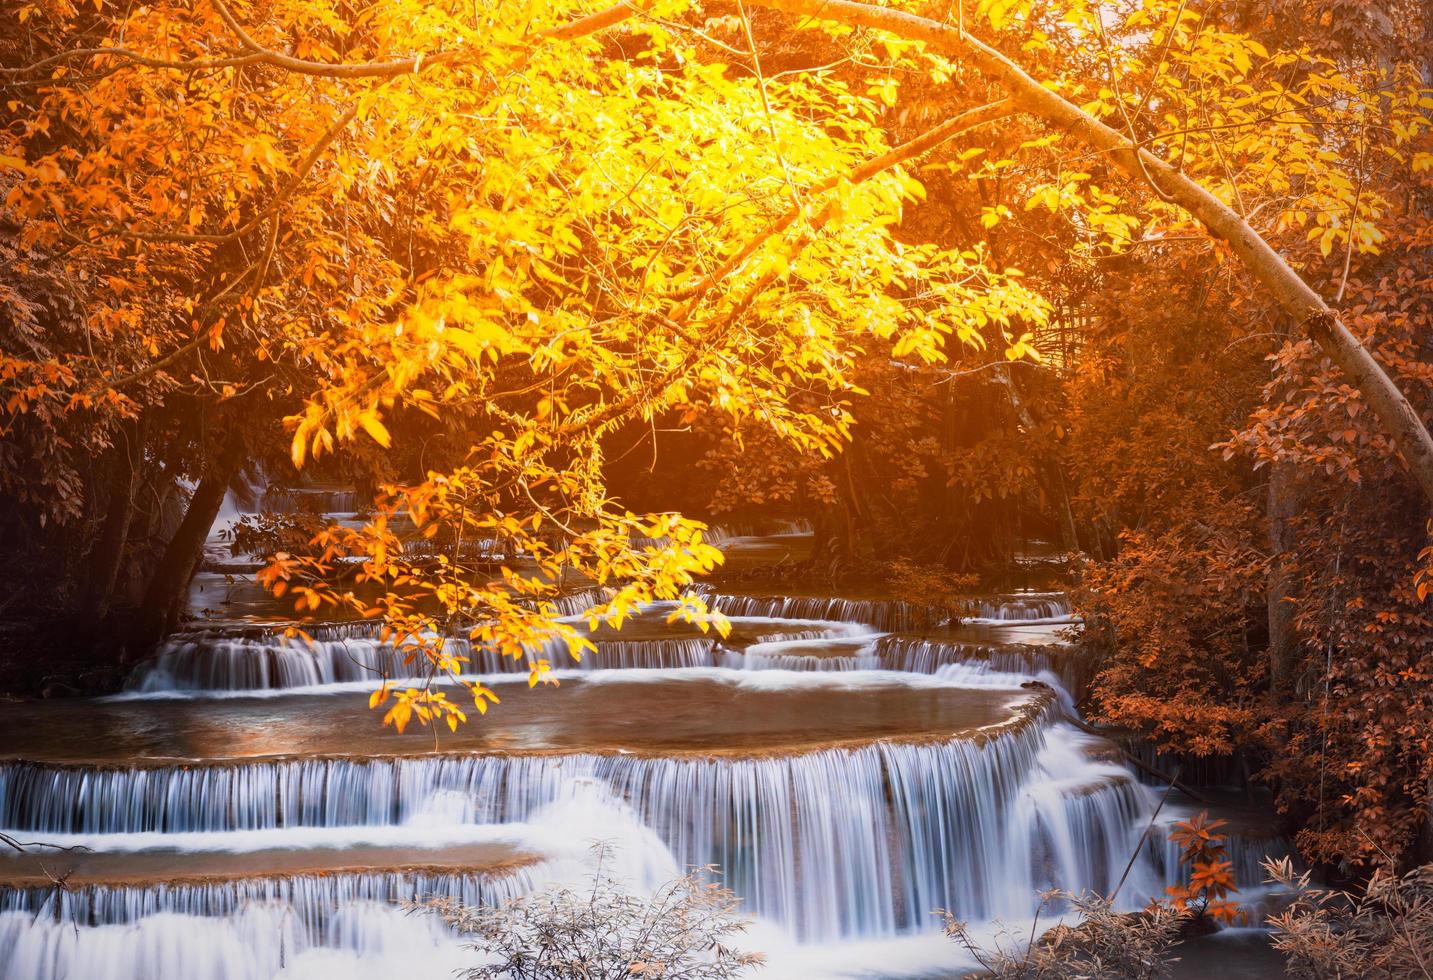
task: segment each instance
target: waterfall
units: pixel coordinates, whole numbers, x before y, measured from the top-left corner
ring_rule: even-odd
[[[1035,678],[1047,673],[1058,679],[1058,684],[1076,700],[1083,695],[1090,671],[1088,660],[1079,648],[1062,646],[1052,647],[938,640],[917,637],[883,636],[877,641],[874,653],[880,667],[896,671],[933,674],[944,668],[955,665],[965,665],[1003,674],[1024,675]]]
[[[502,539],[483,537],[466,539],[459,546],[451,542],[419,537],[413,537],[403,542],[403,555],[408,558],[443,555],[452,556],[456,546],[459,559],[490,563],[499,563],[516,556],[518,552],[511,542]]]
[[[190,767],[82,768],[11,763],[0,769],[0,812],[8,829],[44,833],[216,832],[259,828],[368,826],[405,823],[426,810],[438,795],[461,801],[456,816],[478,825],[523,822],[560,798],[563,785],[576,777],[593,780],[627,803],[684,867],[715,864],[752,913],[781,924],[804,941],[887,935],[928,927],[930,910],[939,906],[974,920],[1032,913],[1038,889],[1055,882],[1071,888],[1109,889],[1115,854],[1129,855],[1149,793],[1118,768],[1093,759],[1081,739],[1041,716],[986,737],[915,743],[876,742],[863,747],[754,758],[668,758],[625,755],[499,756],[448,755],[393,759],[304,759]],[[173,890],[178,911],[221,908],[203,895]],[[137,899],[124,891],[88,900],[114,909]]]
[[[1072,622],[1073,611],[1066,594],[1062,592],[1023,592],[987,598],[975,598],[964,600],[956,607],[961,619],[967,623],[996,625],[1020,623],[1029,624],[1054,624]]]
[[[1072,622],[1072,610],[1064,593],[1015,593],[1003,596],[962,600],[950,606],[923,604],[887,599],[852,599],[804,596],[756,596],[701,592],[710,607],[730,617],[761,617],[785,619],[830,620],[867,624],[879,630],[890,632],[917,632],[939,628],[959,621],[975,624],[1003,625],[1012,624],[1055,624]]]
[[[0,980],[270,980],[279,975],[317,980],[357,976],[358,965],[337,959],[337,948],[386,968],[372,976],[392,975],[417,960],[433,970],[428,976],[450,976],[466,961],[450,934],[430,917],[415,917],[387,904],[359,903],[339,909],[322,935],[309,935],[298,925],[287,905],[251,904],[231,916],[204,918],[163,913],[125,924],[76,928],[73,923],[18,913],[0,914]]]
[[[593,857],[583,835],[590,832],[614,844],[605,861],[612,874],[646,892],[680,873],[673,859],[628,808],[595,785],[570,779],[530,824],[475,829],[517,835],[550,852],[542,861],[488,871],[354,871],[143,884],[89,884],[66,888],[9,889],[0,894],[0,978],[8,980],[71,980],[75,977],[158,980],[228,980],[239,977],[267,980],[286,968],[285,976],[348,976],[387,958],[443,976],[472,958],[461,953],[452,934],[433,915],[404,913],[393,902],[448,897],[470,904],[497,905],[550,883],[582,884],[593,869]],[[445,822],[453,813],[438,802],[397,834],[377,835],[384,840],[405,836],[429,844],[435,838],[472,837]],[[270,844],[274,835],[260,833],[255,841],[200,834],[164,837],[183,855],[195,848]],[[122,836],[120,843],[144,850],[155,841]]]
[[[1048,887],[1111,893],[1135,854],[1119,904],[1135,910],[1179,879],[1178,852],[1158,831],[1141,844],[1157,800],[1106,742],[1068,723],[1084,666],[1075,648],[999,642],[1010,630],[943,631],[960,619],[1003,625],[1069,621],[1069,604],[1056,593],[1015,593],[940,607],[881,600],[702,593],[733,624],[732,636],[593,632],[597,649],[577,664],[556,641],[514,661],[461,638],[448,639],[473,674],[522,674],[538,656],[581,678],[560,690],[598,692],[570,705],[627,705],[612,748],[600,741],[542,741],[474,742],[480,750],[349,756],[349,742],[329,739],[329,755],[275,741],[288,755],[178,762],[52,763],[24,760],[22,734],[0,733],[0,833],[89,849],[73,882],[60,890],[34,874],[34,855],[0,857],[1,980],[251,980],[385,975],[416,967],[435,977],[474,961],[432,917],[405,915],[392,902],[437,895],[490,904],[590,873],[589,839],[616,840],[621,875],[648,890],[692,867],[714,866],[756,921],[751,949],[777,952],[775,978],[837,972],[857,948],[872,971],[919,961],[918,975],[947,975],[960,951],[941,937],[931,911],[941,907],[970,922],[1029,922]],[[327,623],[307,629],[313,641],[285,640],[273,625],[176,637],[137,669],[123,698],[192,699],[205,718],[219,697],[328,718],[337,692],[415,673],[411,649],[380,641],[373,623]],[[1254,873],[1268,842],[1236,836],[1229,845],[1241,881]],[[739,714],[742,691],[803,692],[807,712],[772,697],[756,716]],[[577,618],[611,593],[589,588],[556,600],[559,615]],[[144,723],[149,704],[106,703],[112,724]],[[626,733],[671,729],[691,737],[650,743],[677,747],[649,752]],[[703,711],[753,726],[705,727]],[[470,723],[502,726],[507,694],[496,714]],[[891,952],[907,941],[919,948],[913,957]],[[706,684],[699,699],[681,684]],[[922,700],[890,689],[925,691]]]
[[[720,665],[728,668],[753,670],[764,669],[807,671],[840,670],[876,670],[882,665],[875,653],[875,636],[847,638],[824,635],[819,631],[803,631],[798,633],[770,638],[763,637],[740,653],[726,652]]]
[[[275,627],[252,627],[175,635],[134,669],[125,690],[134,695],[290,690],[427,676],[428,664],[413,645],[397,645],[378,639],[382,626],[371,621],[321,623],[303,628],[307,637],[286,637]],[[464,675],[527,673],[539,658],[546,658],[555,670],[646,669],[724,666],[739,669],[839,670],[875,669],[884,665],[868,646],[877,636],[862,622],[818,621],[801,624],[804,628],[775,633],[768,629],[790,618],[732,616],[732,626],[758,631],[740,655],[728,649],[713,635],[631,639],[601,634],[594,642],[596,650],[575,661],[564,643],[558,640],[532,648],[525,657],[515,659],[461,637],[446,637],[447,650],[465,660]],[[574,617],[608,595],[601,590],[586,590],[562,597],[558,614]],[[849,655],[821,655],[823,644],[850,644]],[[655,620],[666,606],[651,612]]]
[[[550,604],[560,617],[571,618],[581,616],[596,606],[610,600],[614,593],[612,589],[601,587],[592,587],[538,600],[531,600],[535,603]]]
[[[721,545],[752,538],[779,538],[811,535],[815,531],[813,526],[808,520],[779,520],[762,524],[741,523],[712,525],[705,534],[706,540],[712,544]]]
[[[793,643],[808,640],[828,640],[870,635],[870,631],[856,623],[857,628],[851,628],[852,624],[845,624],[832,622],[818,628],[759,634],[755,638],[753,644],[770,644]]]
[[[704,540],[708,543],[719,546],[754,539],[764,540],[787,537],[808,536],[813,533],[813,524],[804,520],[777,520],[761,523],[711,524],[703,534]],[[635,549],[664,547],[670,544],[670,537],[656,537],[633,536],[629,541],[630,546]]]
[[[426,676],[430,664],[414,645],[396,645],[374,638],[377,628],[369,624],[366,636],[307,640],[272,635],[229,639],[185,635],[167,642],[131,675],[126,690],[140,694],[176,692],[228,692],[306,688],[358,682],[376,683],[383,678],[413,678]],[[546,658],[556,669],[581,671],[619,668],[674,668],[708,666],[716,664],[716,640],[704,637],[639,640],[602,640],[579,661],[572,659],[564,642],[556,641],[530,650],[527,657],[515,659],[487,646],[474,646],[465,638],[452,637],[444,640],[448,652],[465,659],[464,675],[526,673],[539,658]]]
[[[362,504],[373,502],[362,498],[359,493],[350,487],[293,487],[269,486],[262,496],[259,507],[266,512],[291,513],[306,510],[327,514],[349,514],[357,512]]]
[[[914,604],[895,600],[858,600],[818,597],[752,596],[710,593],[704,595],[709,607],[728,617],[759,618],[798,620],[832,620],[837,622],[866,624],[882,631],[914,631],[936,628],[949,622],[955,614],[950,610],[935,606]]]
[[[491,874],[480,872],[429,873],[420,871],[356,872],[330,872],[319,875],[272,876],[196,882],[159,882],[133,885],[103,884],[59,888],[49,885],[7,889],[0,896],[0,913],[18,912],[85,925],[105,925],[135,922],[150,915],[228,916],[256,903],[284,907],[311,943],[321,943],[335,910],[359,902],[397,903],[423,897],[451,897],[469,904],[493,904],[533,889],[542,876],[528,869],[518,868]]]
[[[151,659],[139,667],[129,680],[127,690],[145,693],[172,691],[230,691],[304,687],[389,677],[417,677],[425,663],[403,661],[413,653],[369,637],[307,641],[280,637],[224,639],[204,637],[178,637],[163,644]]]

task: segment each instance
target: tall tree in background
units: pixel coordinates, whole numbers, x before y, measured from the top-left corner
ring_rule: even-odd
[[[1433,486],[1425,318],[1430,96],[1412,36],[1427,27],[1369,6],[1365,20],[1392,39],[1373,49],[1337,37],[1316,48],[1273,8],[1071,2],[880,6],[837,0],[577,5],[165,1],[135,11],[46,0],[19,6],[3,47],[4,325],[8,534],[63,556],[60,568],[115,567],[157,533],[134,636],[141,646],[168,630],[219,499],[245,460],[284,454],[296,467],[350,460],[379,491],[371,524],[323,532],[309,552],[277,555],[263,579],[309,614],[342,606],[416,639],[464,631],[513,653],[552,629],[582,643],[545,602],[562,581],[615,587],[592,615],[619,624],[643,600],[675,596],[718,559],[694,523],[668,514],[633,515],[612,498],[605,455],[615,436],[664,427],[703,426],[720,466],[725,445],[763,449],[771,499],[792,513],[817,511],[836,554],[864,558],[876,542],[942,540],[920,558],[970,566],[999,554],[1027,518],[1097,556],[1090,605],[1119,640],[1095,691],[1103,714],[1200,753],[1288,740],[1389,752],[1392,788],[1344,771],[1350,802],[1311,795],[1289,772],[1287,802],[1330,825],[1340,807],[1376,815],[1389,843],[1407,843],[1430,756],[1414,728],[1373,718],[1375,677],[1423,677],[1414,563]],[[489,583],[463,560],[462,541],[496,534],[536,557],[540,575]],[[382,691],[390,721],[460,721],[464,710],[433,690]],[[1354,686],[1314,652],[1346,647],[1362,658]],[[1397,516],[1377,518],[1358,486],[1386,482]],[[1265,354],[1278,350],[1267,406],[1250,414]],[[424,641],[434,671],[462,669],[440,641]],[[435,563],[412,544],[428,536],[448,549]],[[113,596],[75,593],[71,602],[104,609]],[[1270,462],[1277,479],[1262,485],[1247,462]],[[1323,839],[1330,854],[1351,852],[1346,833]],[[1001,527],[971,552],[972,529]],[[1333,512],[1296,503],[1343,499]]]

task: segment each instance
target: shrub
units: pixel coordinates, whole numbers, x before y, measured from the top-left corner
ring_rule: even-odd
[[[1236,924],[1244,917],[1239,905],[1229,898],[1236,886],[1232,864],[1227,857],[1227,841],[1216,832],[1227,824],[1224,820],[1211,820],[1205,811],[1188,820],[1176,822],[1170,834],[1171,839],[1181,847],[1181,862],[1191,870],[1188,882],[1165,889],[1169,900],[1176,908],[1188,912],[1197,926],[1209,926],[1215,923]]]
[[[1068,902],[1068,913],[1081,920],[1076,926],[1058,925],[1036,939],[1038,915],[1029,935],[1021,938],[1007,932],[997,937],[992,948],[983,947],[964,924],[945,912],[946,934],[961,943],[983,968],[980,976],[1003,980],[1154,980],[1167,975],[1170,949],[1179,941],[1185,911],[1159,903],[1138,914],[1115,912],[1111,898],[1053,890],[1041,894],[1040,914],[1057,902]]]
[[[993,949],[982,948],[965,924],[943,911],[947,934],[961,943],[985,970],[983,974],[1001,980],[1154,980],[1165,975],[1172,960],[1168,954],[1184,934],[1215,928],[1217,923],[1233,923],[1242,919],[1242,911],[1229,897],[1236,885],[1224,838],[1219,833],[1226,821],[1210,819],[1207,812],[1175,823],[1170,838],[1181,847],[1181,863],[1190,869],[1189,881],[1167,889],[1167,902],[1153,902],[1139,914],[1114,912],[1114,898],[1055,890],[1044,893],[1029,935],[1023,938],[1007,932],[997,936]],[[1037,932],[1041,914],[1056,903],[1066,904],[1077,925],[1059,924],[1040,937]]]
[[[1362,892],[1355,893],[1312,886],[1309,873],[1296,874],[1290,861],[1286,858],[1264,863],[1270,880],[1291,890],[1295,897],[1284,912],[1267,919],[1274,932],[1273,944],[1285,957],[1289,976],[1311,980],[1400,980],[1433,975],[1433,865],[1424,865],[1400,877],[1385,870],[1376,871]]]
[[[722,980],[740,976],[762,961],[762,956],[734,950],[728,943],[745,929],[748,922],[738,912],[739,900],[729,890],[700,878],[702,868],[663,886],[650,896],[631,893],[605,871],[606,848],[599,845],[597,867],[587,888],[577,891],[567,888],[546,890],[517,898],[496,907],[469,907],[441,900],[430,905],[468,941],[467,947],[483,954],[488,961],[461,974],[469,980]]]

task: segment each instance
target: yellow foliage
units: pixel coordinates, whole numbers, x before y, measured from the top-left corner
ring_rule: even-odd
[[[340,611],[378,620],[440,675],[465,685],[479,714],[497,700],[442,643],[457,634],[530,664],[530,685],[547,680],[552,666],[532,653],[556,636],[575,659],[593,646],[552,604],[565,586],[608,589],[585,620],[618,628],[656,599],[677,602],[669,619],[728,631],[689,589],[722,561],[699,524],[673,515],[632,515],[609,499],[602,473],[602,440],[624,426],[650,425],[699,403],[725,413],[734,428],[758,423],[798,450],[830,457],[850,438],[853,364],[877,341],[910,362],[940,363],[952,342],[1031,359],[1050,304],[986,249],[906,242],[894,234],[908,206],[923,199],[919,153],[896,159],[880,121],[923,81],[943,86],[962,69],[912,41],[802,21],[888,66],[859,92],[826,70],[758,77],[713,58],[698,29],[705,14],[681,0],[655,0],[601,23],[624,53],[615,58],[573,0],[395,0],[349,9],[305,0],[219,3],[157,0],[130,8],[105,7],[82,51],[48,66],[24,125],[0,138],[7,203],[27,247],[92,253],[124,272],[102,289],[95,330],[126,338],[135,364],[71,367],[8,359],[5,404],[18,413],[58,396],[68,410],[124,400],[121,381],[140,373],[174,384],[169,359],[191,350],[250,350],[288,429],[294,467],[352,444],[403,449],[402,412],[422,413],[472,437],[457,464],[382,488],[371,524],[326,530],[313,556],[276,555],[259,580],[306,612]],[[1302,52],[1272,52],[1170,0],[1130,5],[1121,24],[1091,4],[980,0],[971,15],[1043,54],[1064,45],[1075,68],[1042,80],[1196,178],[1269,231],[1307,235],[1324,257],[1378,249],[1389,204],[1336,161],[1355,159],[1427,170],[1430,155],[1406,149],[1428,132],[1428,98],[1419,79],[1373,67],[1345,73]],[[1024,142],[963,148],[943,167],[981,179],[1012,170],[1042,173],[1024,207],[1074,215],[1077,253],[1101,257],[1190,228],[1183,212],[1099,178],[1055,130]],[[374,693],[389,725],[460,723],[467,716],[433,685]],[[536,569],[489,581],[465,560],[462,543],[480,537],[503,541]],[[173,281],[212,275],[181,301],[146,307],[130,292],[158,269]],[[77,12],[63,0],[40,0],[23,13],[77,30]],[[993,232],[1016,212],[1001,203],[984,208],[979,224]],[[227,378],[214,393],[239,400],[245,389]],[[367,597],[337,583],[354,568]],[[443,554],[440,562],[412,553],[420,540]],[[1306,66],[1295,88],[1282,82],[1291,64]],[[417,528],[407,539],[392,530],[402,516]]]

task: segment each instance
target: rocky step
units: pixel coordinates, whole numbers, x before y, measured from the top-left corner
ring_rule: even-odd
[[[0,760],[100,765],[306,757],[385,757],[444,753],[604,754],[761,756],[865,744],[878,739],[913,741],[971,736],[1021,720],[1043,696],[1021,689],[968,689],[935,677],[878,672],[724,671],[712,667],[668,670],[601,671],[528,690],[526,678],[504,678],[491,684],[502,700],[483,718],[467,704],[471,717],[454,732],[412,725],[403,735],[380,724],[380,716],[368,708],[369,683],[337,687],[331,693],[203,698],[128,699],[124,697],[17,703],[7,706],[7,724],[0,734]]]
[[[790,619],[825,620],[864,624],[883,631],[919,631],[945,628],[962,623],[999,626],[1022,624],[1068,624],[1073,622],[1069,599],[1063,591],[1019,592],[990,596],[975,596],[943,604],[918,603],[882,597],[852,598],[813,595],[749,594],[720,592],[704,587],[697,590],[712,608],[730,617],[768,617]]]
[[[199,884],[291,877],[404,873],[428,875],[502,873],[537,863],[543,856],[514,840],[504,840],[484,826],[445,828],[436,841],[431,830],[401,827],[363,828],[357,835],[331,832],[247,831],[226,834],[46,835],[43,842],[27,842],[23,850],[7,849],[0,857],[0,890],[99,887]]]
[[[331,919],[355,903],[396,903],[449,897],[471,905],[497,903],[533,889],[541,864],[528,855],[505,857],[485,849],[460,849],[433,856],[434,863],[419,863],[392,855],[387,867],[366,867],[380,856],[354,854],[355,866],[317,860],[312,854],[299,852],[284,860],[274,855],[243,855],[275,862],[259,871],[244,869],[218,855],[184,854],[181,868],[173,857],[149,859],[92,856],[87,862],[71,869],[63,860],[45,858],[43,872],[33,869],[0,881],[0,914],[12,913],[85,925],[110,925],[133,922],[157,914],[212,917],[233,915],[260,904],[282,909],[311,941],[320,940]]]

